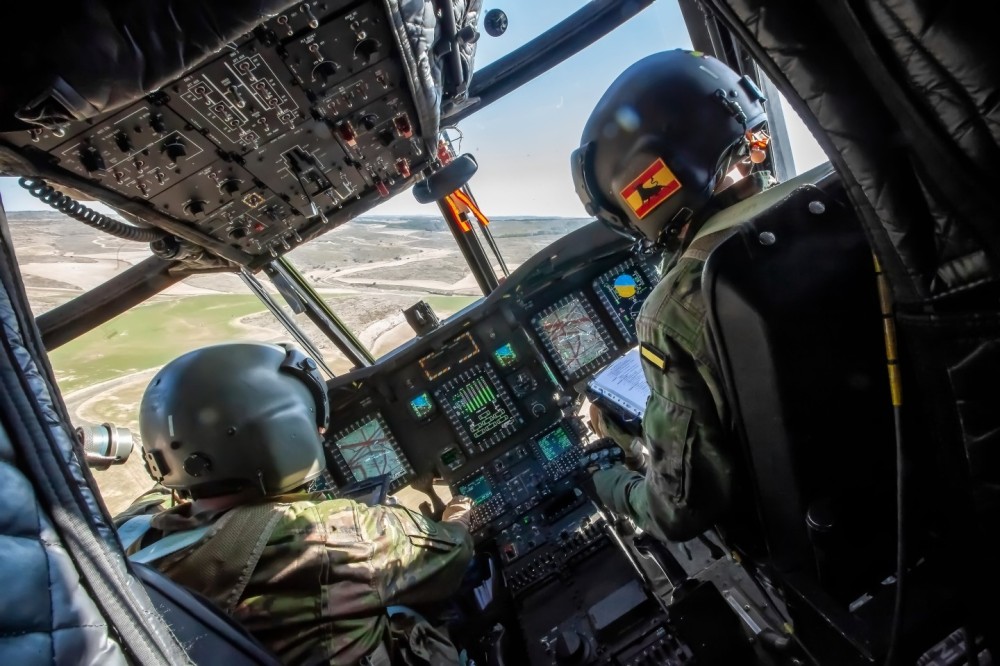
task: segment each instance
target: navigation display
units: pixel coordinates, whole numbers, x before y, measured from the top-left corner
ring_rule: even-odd
[[[476,505],[481,504],[493,495],[492,489],[488,481],[485,476],[480,474],[460,485],[458,489],[460,494],[470,498]]]
[[[607,362],[613,349],[613,344],[590,305],[581,293],[574,293],[564,298],[542,311],[532,319],[533,326],[565,378],[570,381],[578,379]]]
[[[510,368],[517,363],[518,359],[516,352],[515,352],[511,343],[507,343],[494,351],[494,358],[499,366],[504,369]]]
[[[345,428],[336,432],[331,440],[335,462],[350,483],[388,474],[390,481],[390,489],[394,491],[406,483],[413,471],[380,414],[376,413],[367,416]]]
[[[574,442],[566,430],[564,426],[559,426],[547,434],[537,439],[537,444],[545,459],[550,462],[558,458],[574,447]]]
[[[435,407],[428,393],[424,392],[413,398],[409,402],[411,412],[416,419],[421,420],[426,419],[435,412]]]
[[[470,368],[435,390],[435,398],[458,433],[467,453],[473,455],[479,451],[485,451],[517,430],[523,422],[512,400],[492,369],[485,364]]]
[[[619,330],[628,343],[633,344],[637,342],[636,329],[636,319],[642,305],[656,284],[657,278],[655,271],[644,262],[638,259],[631,259],[600,276],[592,284],[602,304],[611,316]]]

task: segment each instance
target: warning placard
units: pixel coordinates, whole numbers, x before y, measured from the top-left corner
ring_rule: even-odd
[[[621,197],[640,219],[647,215],[681,188],[681,183],[668,168],[663,160],[658,158],[627,186],[620,193]]]

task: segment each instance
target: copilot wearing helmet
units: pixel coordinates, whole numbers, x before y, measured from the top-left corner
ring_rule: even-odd
[[[664,275],[636,317],[643,371],[652,391],[642,422],[642,438],[632,438],[596,407],[591,410],[592,427],[602,436],[610,436],[624,448],[634,469],[641,465],[643,448],[650,453],[645,475],[620,467],[595,473],[594,482],[606,506],[632,517],[639,526],[663,539],[682,540],[693,538],[723,518],[731,507],[736,479],[736,451],[723,426],[729,416],[701,292],[701,272],[709,252],[732,233],[738,216],[715,213],[742,203],[774,182],[768,172],[756,172],[767,143],[763,98],[755,85],[717,60],[696,52],[678,50],[651,55],[628,68],[602,97],[584,128],[581,146],[571,159],[576,190],[588,211],[619,232],[665,249]]]
[[[328,426],[329,410],[325,385],[313,361],[294,348],[262,343],[229,343],[196,350],[170,362],[152,379],[140,406],[140,427],[147,470],[158,483],[193,499],[154,516],[140,516],[123,525],[119,533],[131,559],[153,565],[170,578],[206,596],[242,624],[286,663],[354,664],[366,656],[374,663],[389,663],[387,605],[441,601],[455,593],[474,552],[468,526],[469,500],[456,497],[439,523],[401,507],[369,506],[301,491],[325,469],[321,432]],[[456,657],[446,638],[427,627],[446,657]]]

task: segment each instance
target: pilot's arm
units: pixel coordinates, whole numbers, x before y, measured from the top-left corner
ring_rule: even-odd
[[[643,359],[644,374],[651,390],[643,420],[643,442],[650,453],[645,477],[621,466],[595,473],[594,482],[600,498],[611,509],[631,516],[640,527],[659,537],[678,541],[693,538],[716,522],[729,506],[733,491],[734,453],[721,425],[720,415],[725,413],[723,393],[710,352],[713,347],[706,324],[700,289],[700,272],[681,268],[662,280],[644,305],[637,322],[638,338],[661,360],[663,365]]]
[[[400,506],[359,507],[359,519],[363,532],[372,544],[371,563],[374,575],[374,586],[384,605],[418,605],[447,599],[457,591],[474,553],[473,541],[468,528],[471,500],[457,496],[446,507],[443,520],[438,522]]]

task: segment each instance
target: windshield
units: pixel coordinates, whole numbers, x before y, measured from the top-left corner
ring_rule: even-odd
[[[469,188],[490,222],[489,229],[510,271],[560,237],[590,221],[575,193],[568,163],[589,113],[606,88],[628,65],[655,51],[691,46],[676,1],[659,0],[627,23],[577,55],[447,130],[457,151],[474,153],[480,166]],[[376,359],[414,338],[402,311],[423,299],[444,319],[483,297],[479,286],[436,205],[419,205],[407,191],[363,215],[290,252],[288,259]],[[190,349],[226,340],[292,341],[292,337],[237,275],[213,274],[190,278],[50,354],[62,392],[75,420],[137,428],[137,405],[151,375],[165,362]],[[45,211],[11,179],[0,179],[6,208],[11,212],[11,229],[32,307],[37,315],[84,292],[148,256],[147,247],[105,236],[57,213]],[[481,35],[475,65],[481,69],[532,39],[586,3],[578,1],[511,0],[503,4],[510,27],[500,38]],[[304,313],[294,313],[262,271],[256,279],[314,343],[332,373],[343,374],[353,365]],[[149,485],[139,455],[128,464],[97,475],[102,488],[119,486],[112,496],[104,495],[113,510]],[[795,170],[800,172],[825,159],[799,120],[785,106]],[[125,476],[141,486],[105,482]],[[496,276],[503,278],[503,267],[493,259]],[[106,206],[87,204],[107,213]]]

